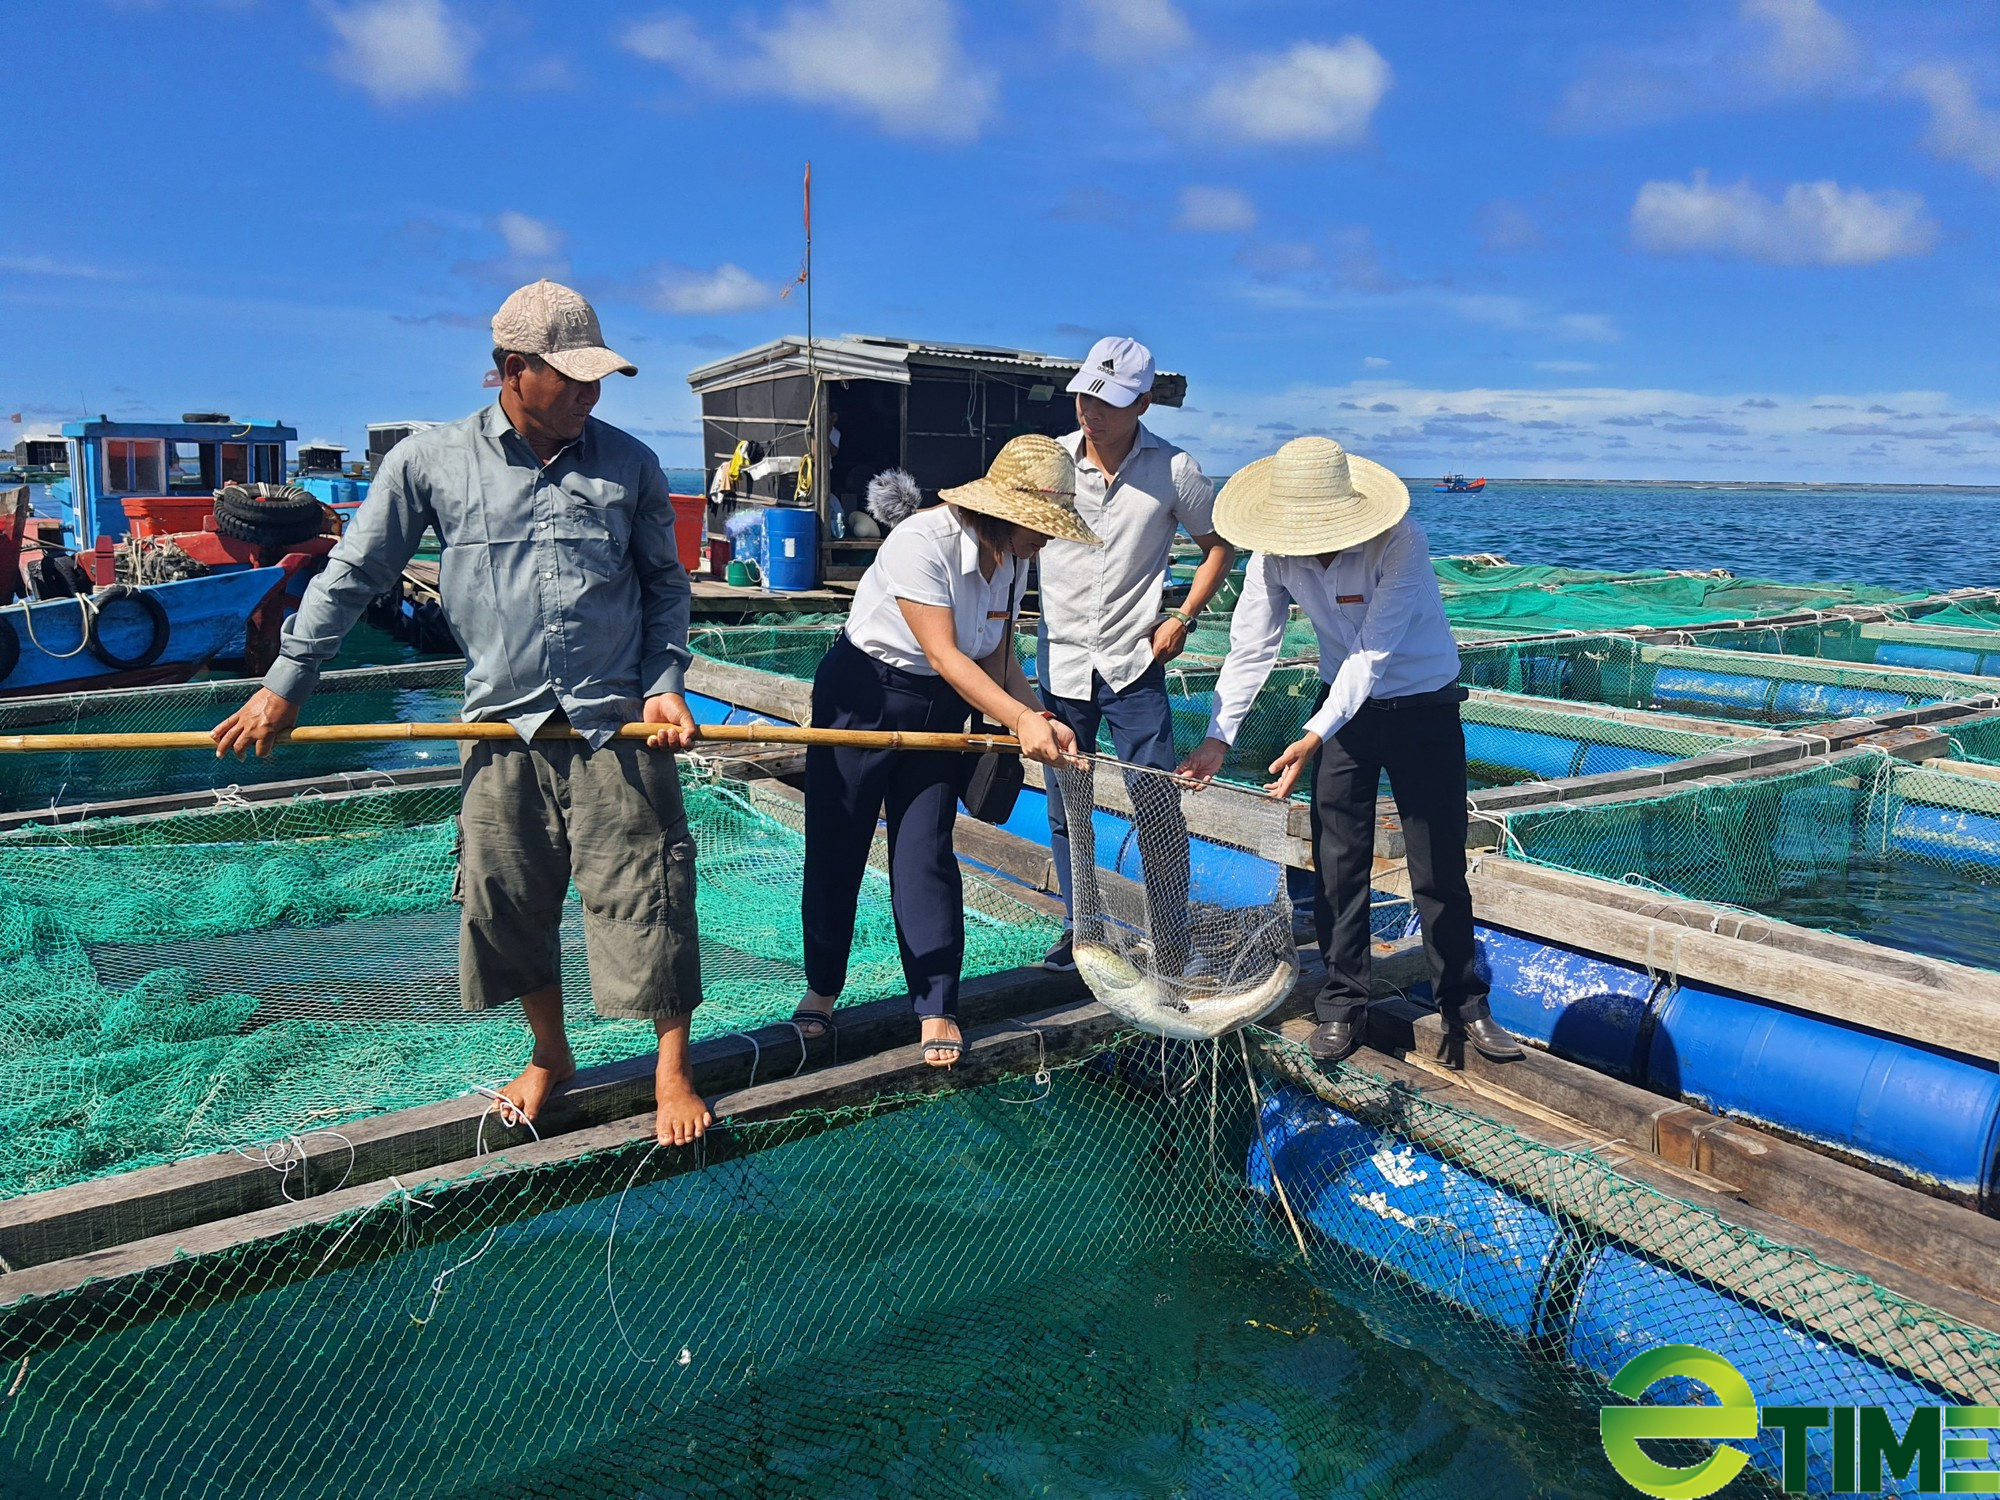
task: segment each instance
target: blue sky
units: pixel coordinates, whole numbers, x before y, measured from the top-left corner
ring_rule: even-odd
[[[1194,3],[1190,0],[807,0],[668,8],[498,0],[14,0],[8,28],[15,138],[0,249],[0,410],[40,426],[85,412],[138,416],[207,408],[283,419],[358,447],[366,421],[459,415],[481,403],[490,311],[515,283],[548,273],[586,290],[641,376],[608,383],[600,414],[649,438],[670,464],[697,461],[690,367],[803,326],[800,300],[776,295],[799,266],[799,171],[814,161],[818,327],[1080,353],[1098,332],[1134,332],[1190,379],[1189,407],[1158,422],[1220,473],[1302,431],[1326,431],[1408,473],[2000,483],[2000,34],[1990,2],[1863,4],[1824,0],[1704,0],[1700,3]]]

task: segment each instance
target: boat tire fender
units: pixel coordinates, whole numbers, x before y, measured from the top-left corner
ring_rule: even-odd
[[[218,533],[264,545],[287,545],[319,534],[324,527],[325,511],[319,498],[297,485],[251,484],[231,484],[217,493],[214,508]]]
[[[137,670],[153,665],[165,651],[171,634],[171,625],[164,607],[151,592],[125,585],[113,585],[95,596],[89,616],[87,644],[92,655],[109,667],[119,670]],[[106,646],[101,637],[101,627],[104,614],[115,605],[130,600],[148,617],[151,627],[148,643],[144,651],[133,657],[121,656]]]

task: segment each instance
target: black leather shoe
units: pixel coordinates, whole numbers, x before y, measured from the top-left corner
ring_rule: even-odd
[[[1490,1060],[1499,1061],[1520,1060],[1526,1055],[1524,1049],[1513,1035],[1488,1016],[1463,1025],[1463,1032],[1478,1052]]]
[[[1361,1026],[1355,1021],[1334,1021],[1321,1024],[1310,1035],[1307,1044],[1311,1056],[1320,1063],[1333,1063],[1345,1059],[1357,1050],[1361,1041]]]

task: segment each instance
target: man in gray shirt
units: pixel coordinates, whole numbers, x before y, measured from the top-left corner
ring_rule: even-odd
[[[635,438],[590,416],[605,375],[637,369],[605,346],[595,310],[576,292],[544,279],[514,292],[493,319],[494,358],[503,383],[495,406],[405,439],[385,458],[367,499],[285,628],[279,659],[248,703],[214,730],[219,753],[266,752],[295,722],[321,671],[371,600],[393,587],[430,527],[443,541],[439,588],[446,618],[467,656],[465,719],[507,722],[517,735],[467,746],[459,825],[462,1003],[475,1011],[520,998],[535,1041],[528,1066],[502,1090],[507,1115],[531,1120],[576,1069],[562,1017],[559,928],[571,879],[581,893],[592,993],[599,1015],[652,1019],[658,1036],[657,1139],[676,1146],[699,1138],[711,1120],[688,1063],[691,1013],[701,999],[692,843],[671,751],[692,744],[696,725],[682,695],[692,588],[674,549],[672,501],[655,453]],[[638,719],[661,728],[644,743],[613,738],[618,727]],[[574,729],[576,738],[534,739],[544,725]]]
[[[1164,667],[1182,652],[1196,617],[1223,582],[1234,559],[1233,548],[1212,530],[1213,487],[1192,457],[1143,426],[1155,374],[1152,352],[1131,338],[1101,338],[1067,388],[1075,395],[1080,430],[1064,440],[1076,462],[1076,509],[1104,544],[1090,549],[1055,539],[1040,557],[1040,688],[1049,711],[1073,730],[1085,754],[1095,748],[1100,726],[1109,726],[1116,757],[1129,764],[1170,772],[1178,765]],[[1144,847],[1154,850],[1143,869],[1157,962],[1162,973],[1179,978],[1188,959],[1186,931],[1190,863],[1177,795],[1168,781],[1129,777]],[[1204,552],[1183,607],[1162,611],[1164,578],[1175,536],[1184,530]],[[1048,799],[1053,858],[1066,910],[1072,899],[1069,833],[1061,797]],[[1043,962],[1054,970],[1074,969],[1073,933],[1067,930]]]

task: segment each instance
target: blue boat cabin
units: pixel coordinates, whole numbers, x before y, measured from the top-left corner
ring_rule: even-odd
[[[129,497],[206,497],[227,483],[284,483],[287,478],[287,449],[298,433],[280,422],[203,417],[175,422],[125,422],[100,419],[66,423],[62,429],[70,450],[69,481],[52,486],[47,500],[71,544],[82,550],[93,546],[99,537],[124,538],[131,529],[123,503]]]

